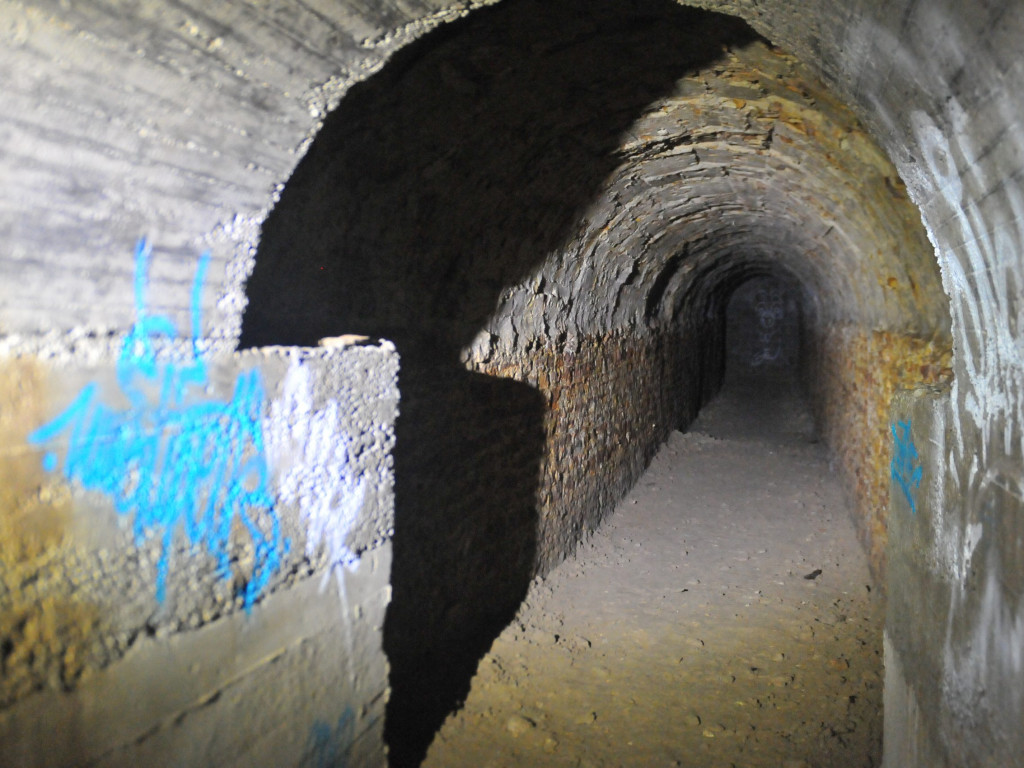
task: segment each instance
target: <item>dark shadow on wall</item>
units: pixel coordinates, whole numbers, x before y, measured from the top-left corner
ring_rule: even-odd
[[[671,0],[509,0],[444,27],[399,52],[378,75],[352,89],[326,122],[264,225],[243,322],[241,345],[314,344],[321,337],[351,332],[394,340],[402,357],[400,413],[395,454],[396,499],[392,599],[384,630],[392,687],[385,728],[392,766],[418,766],[438,727],[466,696],[476,664],[517,610],[533,574],[536,546],[538,466],[544,451],[544,399],[528,385],[469,373],[458,356],[493,313],[503,290],[519,282],[571,237],[606,177],[618,163],[614,150],[644,108],[669,91],[678,77],[717,58],[724,48],[755,40],[754,32],[736,19],[680,7]]]

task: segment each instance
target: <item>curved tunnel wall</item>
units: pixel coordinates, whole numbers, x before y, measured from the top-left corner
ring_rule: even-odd
[[[829,97],[811,74],[732,18],[653,3],[636,10],[590,2],[545,6],[514,2],[480,12],[401,52],[375,77],[353,89],[327,121],[264,225],[242,328],[242,346],[306,342],[346,332],[393,338],[403,359],[401,415],[397,424],[394,594],[384,638],[392,668],[391,732],[422,727],[427,741],[498,628],[511,619],[530,579],[561,561],[631,486],[670,430],[684,427],[721,380],[723,295],[756,269],[775,264],[799,277],[816,304],[812,349],[811,377],[825,429],[858,504],[858,521],[877,567],[882,568],[888,485],[888,403],[896,385],[937,378],[949,329],[935,261],[895,172],[850,114]],[[457,670],[454,638],[463,646],[479,646]]]
[[[939,379],[944,365],[944,299],[936,293],[932,264],[938,261],[951,315],[955,350],[953,392],[932,409],[954,436],[933,451],[917,436],[931,511],[898,531],[897,615],[928,616],[927,604],[947,605],[953,631],[938,622],[893,619],[887,634],[893,659],[914,659],[888,687],[901,691],[898,710],[922,727],[891,730],[892,749],[929,756],[922,764],[1010,763],[1019,751],[1015,574],[1024,569],[1004,525],[1019,512],[1024,356],[1020,347],[1019,40],[1022,25],[1015,3],[704,3],[748,20],[763,35],[788,50],[851,107],[866,129],[836,113],[826,93],[775,52],[755,54],[757,68],[786,67],[777,113],[737,47],[675,95],[667,81],[647,104],[680,96],[684,105],[642,115],[592,188],[589,208],[567,210],[559,198],[538,198],[560,217],[548,237],[487,276],[494,283],[441,325],[440,358],[536,383],[547,405],[522,390],[521,410],[546,413],[559,386],[540,382],[551,362],[595,356],[579,376],[616,359],[621,370],[654,370],[627,355],[659,361],[663,373],[639,389],[651,393],[647,412],[659,412],[658,427],[612,426],[644,436],[637,443],[651,451],[660,430],[680,421],[702,394],[668,400],[695,380],[691,288],[746,263],[783,263],[816,296],[810,379],[821,421],[861,505],[862,532],[881,563],[888,395],[897,384]],[[119,337],[134,321],[131,257],[139,233],[149,233],[158,247],[150,278],[155,307],[179,328],[189,327],[193,295],[202,309],[201,337],[208,349],[228,353],[242,326],[243,289],[262,223],[325,114],[408,40],[470,11],[470,6],[133,7],[41,3],[2,7],[6,83],[1,338],[8,391],[42,391],[46,378],[24,373],[25,360],[79,368],[118,356]],[[931,247],[905,227],[903,189],[863,137],[874,135],[891,158],[924,220]],[[863,190],[837,198],[869,204],[809,211],[843,187],[828,154],[867,182]],[[663,117],[709,107],[692,96],[708,87],[712,118],[707,136],[692,136]],[[475,79],[500,73],[442,71],[447,87],[474,96]],[[543,562],[545,530],[569,547],[564,521],[544,530],[522,552]],[[195,252],[207,246],[213,255],[207,282],[195,293]],[[698,182],[715,221],[704,221],[684,190]],[[785,200],[767,189],[766,176],[795,179]],[[325,336],[359,330],[319,317]],[[582,39],[595,32],[575,20]]]
[[[724,17],[697,16],[664,4],[653,17],[624,14],[615,3],[591,9],[592,29],[564,35],[573,7],[541,11],[526,5],[487,12],[446,32],[447,39],[401,55],[380,75],[354,91],[330,118],[265,225],[243,325],[242,345],[306,342],[345,331],[393,338],[405,357],[459,357],[475,369],[531,381],[558,365],[522,362],[532,354],[601,355],[602,346],[655,344],[699,335],[704,321],[698,295],[755,263],[779,264],[803,283],[819,308],[814,321],[820,345],[854,353],[855,335],[887,334],[904,366],[914,345],[920,377],[935,379],[949,328],[932,252],[894,170],[858,125],[792,57],[779,54]],[[860,351],[853,360],[815,375],[827,426],[848,393],[828,397],[843,376],[864,378],[858,367],[874,366],[888,393],[856,406],[881,412],[871,423],[841,430],[847,443],[864,443],[846,471],[884,449],[887,404],[895,374]],[[565,500],[560,523],[541,518],[541,563],[557,562],[580,535],[579,509],[593,508],[598,519],[618,491],[596,504],[577,504],[570,494],[587,483],[574,476],[552,496]],[[678,415],[668,405],[678,387],[668,387],[653,412],[666,414],[644,445],[680,423],[700,402],[682,385]],[[864,535],[880,563],[885,530],[877,523]],[[887,486],[876,480],[869,515],[880,517]],[[618,433],[566,422],[558,433]],[[561,382],[539,385],[549,401]],[[670,370],[700,355],[683,353]],[[622,461],[599,460],[612,474]]]

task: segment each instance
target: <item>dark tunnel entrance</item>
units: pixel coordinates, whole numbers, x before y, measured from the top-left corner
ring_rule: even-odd
[[[772,276],[753,277],[735,288],[726,305],[725,361],[726,382],[733,378],[796,378],[800,367],[803,311],[799,287],[791,282]]]
[[[671,93],[678,78],[711,65],[726,49],[758,39],[746,25],[733,18],[681,7],[667,0],[538,3],[522,0],[482,10],[402,50],[376,77],[355,87],[325,124],[264,225],[239,345],[313,344],[321,337],[355,332],[394,340],[401,356],[401,407],[396,429],[393,594],[383,637],[392,672],[385,734],[392,766],[417,765],[443,719],[463,701],[478,660],[516,612],[533,577],[563,557],[633,481],[651,456],[661,435],[697,410],[699,393],[672,409],[641,400],[622,411],[644,426],[588,425],[595,394],[610,400],[626,394],[601,382],[612,367],[640,363],[657,387],[671,393],[687,362],[668,372],[657,359],[691,344],[667,333],[639,352],[621,332],[580,339],[576,333],[551,331],[559,350],[545,355],[549,343],[525,338],[486,371],[467,369],[465,348],[480,336],[498,338],[484,329],[507,292],[566,246],[619,161],[615,148],[648,104]],[[540,392],[559,370],[568,376],[560,391]],[[574,454],[589,454],[581,468],[565,469]],[[640,436],[637,446],[622,444],[616,432]],[[570,423],[558,423],[551,415],[568,414]]]
[[[762,374],[795,357],[819,412],[836,424],[848,389],[831,353],[846,349],[870,360],[874,329],[917,322],[916,307],[878,296],[879,272],[901,272],[900,264],[861,264],[862,254],[916,253],[925,238],[916,231],[890,243],[910,205],[892,200],[878,150],[838,161],[857,121],[832,103],[818,115],[828,95],[809,86],[809,74],[737,19],[656,0],[546,3],[512,0],[452,23],[398,52],[381,72],[354,87],[328,119],[265,222],[243,320],[241,347],[314,343],[322,337],[356,333],[393,340],[401,354],[400,407],[394,452],[395,506],[391,602],[383,632],[392,686],[384,730],[392,766],[419,765],[440,725],[465,699],[477,663],[518,610],[531,582],[570,555],[633,486],[665,440],[691,422],[730,371]],[[828,311],[804,316],[794,293],[796,281]],[[731,257],[750,252],[770,265],[759,271]],[[871,424],[848,440],[855,447],[878,436]],[[777,340],[762,322],[769,317],[782,323]]]
[[[698,349],[701,415],[710,407],[715,414],[717,433],[730,437],[792,436],[814,442],[818,440],[814,416],[815,377],[814,340],[815,301],[804,286],[789,272],[757,259],[751,260],[740,255],[726,258],[694,284],[692,291],[684,296],[677,311],[682,323],[699,327],[703,345]]]

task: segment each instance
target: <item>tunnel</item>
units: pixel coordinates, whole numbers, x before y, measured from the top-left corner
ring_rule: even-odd
[[[5,92],[0,319],[0,759],[4,765],[419,765],[445,721],[464,706],[487,652],[536,590],[611,521],[654,459],[727,391],[751,403],[778,392],[804,399],[814,424],[805,437],[840,486],[875,591],[884,601],[884,767],[1020,765],[1024,680],[1022,507],[1024,419],[1021,79],[1017,43],[1024,26],[1018,3],[605,0],[438,2],[54,3],[39,1],[0,7]]]

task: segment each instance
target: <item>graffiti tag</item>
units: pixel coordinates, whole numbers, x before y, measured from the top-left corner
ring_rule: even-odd
[[[894,441],[894,451],[890,467],[892,479],[899,485],[909,504],[912,514],[916,514],[916,502],[913,491],[919,487],[921,482],[923,469],[918,462],[919,456],[911,434],[911,426],[909,421],[899,421],[890,425]]]
[[[318,768],[345,768],[349,763],[349,755],[354,738],[355,726],[355,716],[350,708],[346,708],[334,727],[328,723],[318,719],[313,725],[310,736],[311,756],[310,764]]]
[[[119,410],[100,401],[97,383],[87,385],[63,413],[28,436],[31,444],[47,444],[64,433],[69,441],[62,471],[65,478],[111,498],[119,514],[131,516],[137,545],[155,534],[162,539],[156,579],[156,598],[161,602],[165,599],[170,550],[176,531],[183,531],[192,546],[202,546],[216,560],[221,577],[231,579],[230,542],[233,530],[244,529],[251,543],[254,566],[244,588],[244,606],[248,610],[277,570],[289,544],[282,537],[273,499],[267,489],[268,471],[261,425],[265,400],[263,381],[258,369],[238,375],[230,402],[202,397],[209,375],[198,344],[201,331],[200,295],[210,254],[201,256],[191,293],[192,345],[186,361],[159,362],[152,343],[155,337],[177,338],[177,329],[167,317],[147,313],[144,295],[151,248],[143,238],[135,248],[135,322],[125,340],[116,367],[118,386],[129,404]],[[44,455],[44,469],[58,471],[58,455],[51,450]]]
[[[279,497],[283,502],[296,504],[307,529],[307,555],[312,558],[322,544],[326,549],[331,569],[344,568],[353,572],[361,562],[359,556],[349,548],[347,540],[357,521],[366,493],[366,479],[354,472],[351,461],[352,440],[340,427],[343,410],[338,400],[327,399],[320,408],[314,408],[313,383],[310,367],[294,357],[282,384],[283,396],[271,404],[269,415],[264,427],[268,455],[280,474]]]

